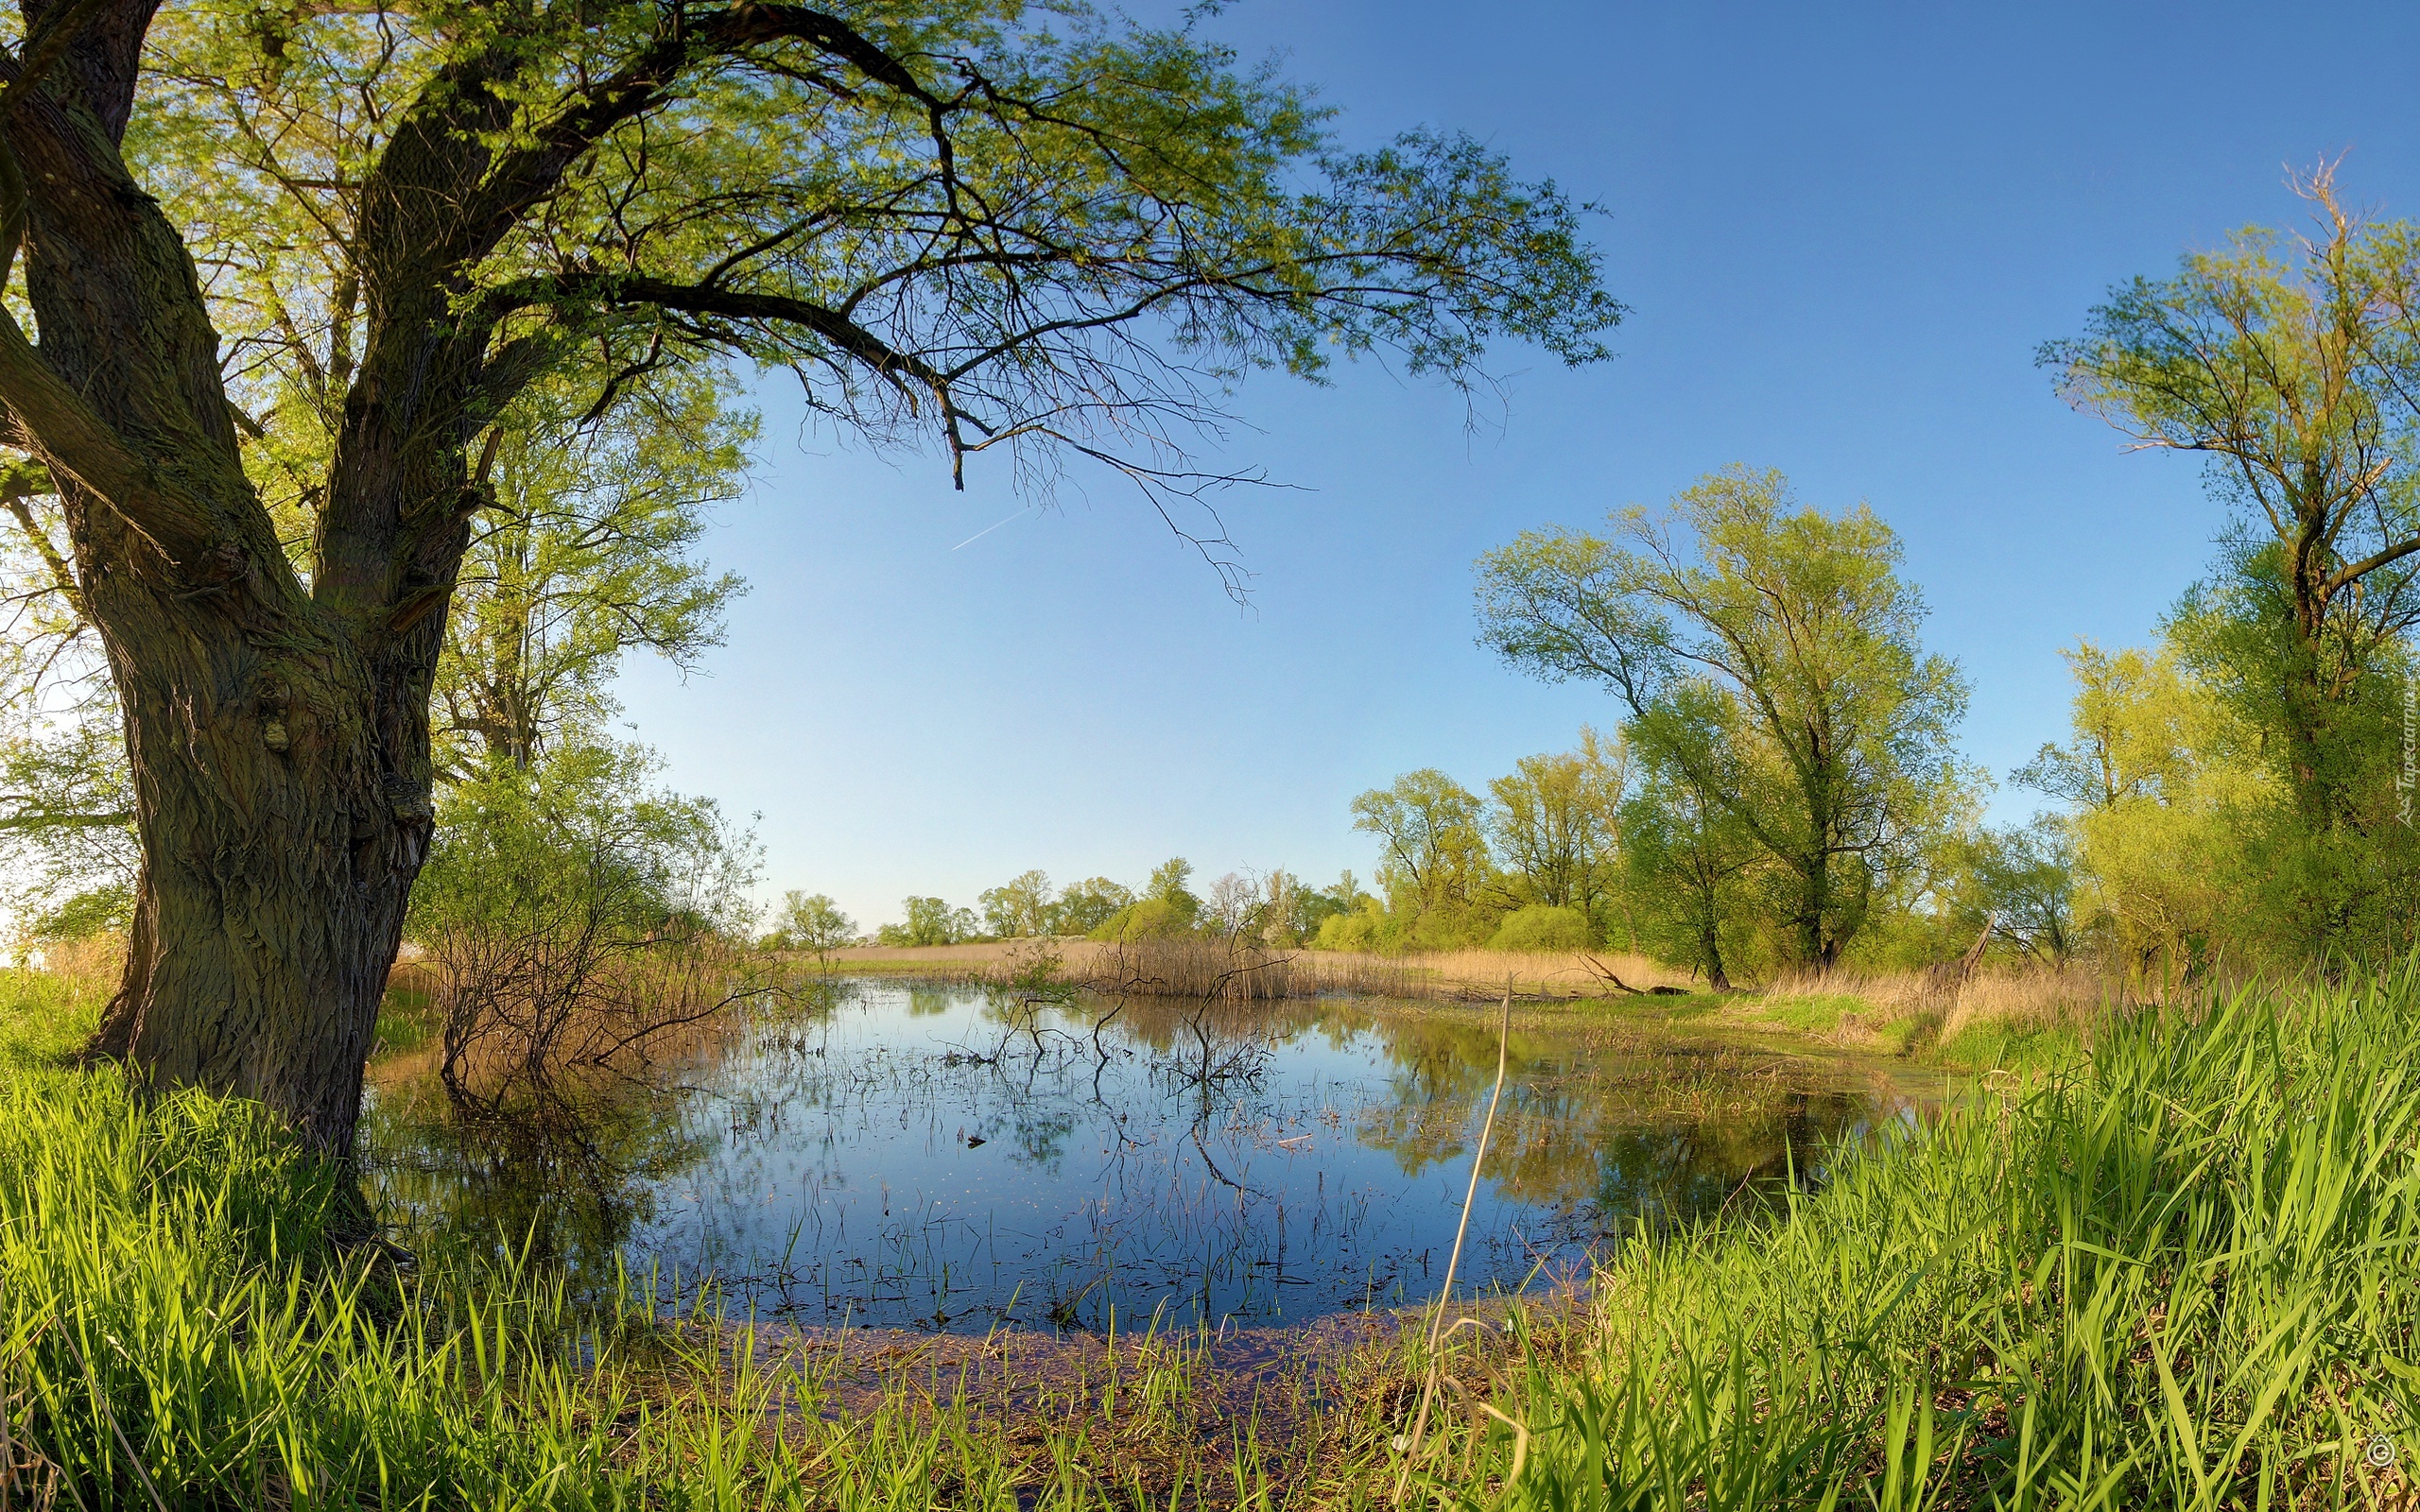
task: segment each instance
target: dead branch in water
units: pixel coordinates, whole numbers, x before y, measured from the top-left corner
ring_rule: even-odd
[[[1621,991],[1634,995],[1643,995],[1643,989],[1631,987],[1622,981],[1619,976],[1606,967],[1593,955],[1582,953],[1582,957],[1597,974],[1600,978]]]
[[[457,1105],[491,1114],[501,1109],[515,1088],[544,1100],[566,1074],[622,1072],[647,1059],[651,1046],[778,990],[770,982],[753,979],[738,953],[705,931],[675,931],[635,939],[594,919],[562,929],[517,921],[501,927],[458,927],[432,940],[441,1044],[441,1079]]]

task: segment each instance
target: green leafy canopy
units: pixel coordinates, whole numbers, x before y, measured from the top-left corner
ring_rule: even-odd
[[[794,371],[816,408],[875,441],[936,440],[956,458],[1004,446],[1036,477],[1067,447],[1112,460],[1141,481],[1182,484],[1163,464],[1242,371],[1268,367],[1316,380],[1340,357],[1391,352],[1410,370],[1471,382],[1489,340],[1509,335],[1578,363],[1604,357],[1600,337],[1621,316],[1579,232],[1582,208],[1464,135],[1412,130],[1371,150],[1347,150],[1307,91],[1184,31],[1151,30],[1079,5],[942,4],[911,8],[581,4],[266,7],[253,0],[204,0],[165,9],[153,26],[129,152],[195,249],[256,440],[255,478],[306,517],[376,308],[382,237],[466,251],[449,295],[463,324],[490,328],[496,407],[540,374],[571,370],[607,390],[671,363],[735,358]],[[452,207],[397,178],[419,155],[481,171]]]

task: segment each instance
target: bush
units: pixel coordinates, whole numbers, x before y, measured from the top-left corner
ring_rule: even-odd
[[[951,945],[977,941],[983,937],[978,920],[971,910],[963,907],[953,908],[941,897],[909,897],[902,901],[905,922],[880,925],[873,933],[873,943],[885,948],[916,948]]]
[[[758,942],[761,948],[777,951],[806,951],[824,960],[831,952],[856,944],[858,927],[827,895],[793,890],[786,892],[774,931]]]
[[[1574,908],[1539,904],[1527,905],[1507,916],[1486,945],[1493,950],[1546,952],[1582,950],[1590,945],[1590,931],[1587,917]]]
[[[1193,934],[1195,912],[1178,901],[1164,897],[1148,897],[1115,912],[1109,920],[1092,932],[1093,939],[1114,942],[1128,939],[1182,937]]]
[[[745,891],[754,878],[755,842],[726,824],[713,802],[650,790],[651,763],[644,752],[629,747],[577,747],[551,755],[530,770],[505,765],[454,787],[440,811],[438,836],[413,895],[407,931],[438,963],[445,1086],[456,1098],[494,1107],[510,1086],[544,1092],[562,1069],[601,1065],[660,1031],[696,1022],[754,990],[733,986],[727,957],[753,922]]]
[[[1354,910],[1330,915],[1322,920],[1314,943],[1316,948],[1326,950],[1370,952],[1381,950],[1393,943],[1392,922],[1376,900],[1365,897]]]

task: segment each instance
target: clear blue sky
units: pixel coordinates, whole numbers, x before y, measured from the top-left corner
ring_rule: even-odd
[[[2038,342],[2074,333],[2105,287],[2248,223],[2298,220],[2284,170],[2349,149],[2341,180],[2357,202],[2420,217],[2420,116],[2410,101],[2420,11],[2381,6],[1451,5],[1414,0],[1237,1],[1205,29],[1320,86],[1350,145],[1417,124],[1469,129],[1609,214],[1595,223],[1611,288],[1632,307],[1613,363],[1574,372],[1516,348],[1495,362],[1512,380],[1502,427],[1470,435],[1455,395],[1365,365],[1323,390],[1272,377],[1248,383],[1221,464],[1260,466],[1296,489],[1230,494],[1223,509],[1256,580],[1245,613],[1146,508],[1103,479],[953,550],[1020,506],[1002,467],[976,465],[961,494],[934,456],[877,457],[802,431],[795,399],[769,383],[766,442],[751,496],[726,509],[709,550],[754,584],[701,679],[634,663],[624,691],[635,732],[666,754],[674,784],[762,816],[768,887],[828,891],[867,925],[895,918],[904,894],[941,893],[956,903],[1026,868],[1132,881],[1180,852],[1204,875],[1281,865],[1320,881],[1375,859],[1345,816],[1353,793],[1436,765],[1473,786],[1615,714],[1601,693],[1517,678],[1473,645],[1471,560],[1521,529],[1660,499],[1729,461],[1782,468],[1813,504],[1869,503],[1898,530],[1933,610],[1928,637],[1973,682],[1965,751],[1999,776],[2065,729],[2064,645],[2138,643],[2205,560],[2219,521],[2187,460],[2121,453],[2114,432],[2060,405],[2031,358]],[[2030,797],[2002,791],[1997,813],[2021,818]]]

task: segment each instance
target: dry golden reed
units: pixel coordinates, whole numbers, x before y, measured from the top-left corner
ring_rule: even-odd
[[[1089,988],[1135,994],[1258,1001],[1340,995],[1476,1002],[1495,1000],[1509,976],[1524,998],[1594,998],[1618,991],[1599,970],[1599,966],[1632,989],[1690,988],[1689,977],[1643,957],[1618,953],[1522,953],[1474,949],[1389,955],[1348,952],[1269,949],[1215,936],[1176,936],[1104,942],[1087,940],[1002,941],[930,947],[860,947],[832,953],[829,963],[835,971],[872,971],[995,985],[1010,985],[1046,951],[1056,954],[1063,975]]]
[[[1987,1023],[2016,1032],[2069,1028],[2088,1042],[2094,1026],[2119,997],[2116,984],[2094,966],[2076,962],[2059,968],[2030,962],[1983,966],[1961,982],[1945,982],[1940,972],[1916,970],[1876,972],[1840,967],[1824,974],[1784,973],[1764,990],[1768,1001],[1784,1002],[1795,999],[1857,999],[1861,1006],[1843,1015],[1836,1038],[1861,1044],[1894,1030],[1905,1043],[1946,1043],[1972,1028]]]

